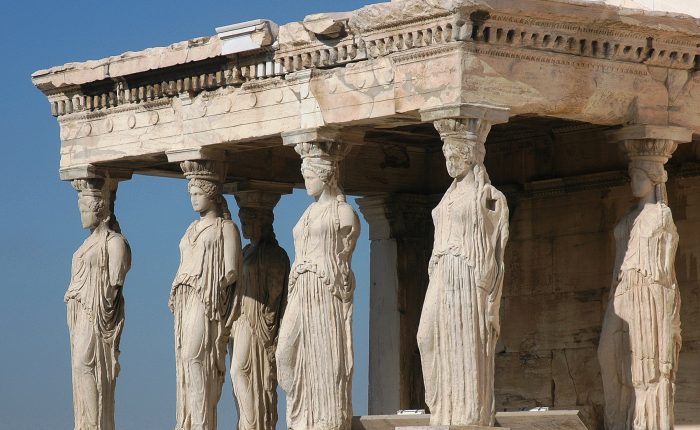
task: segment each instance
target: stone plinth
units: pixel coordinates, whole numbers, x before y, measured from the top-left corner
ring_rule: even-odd
[[[400,427],[396,427],[396,430],[487,430],[494,429],[509,430],[509,429],[501,427],[474,426],[470,425],[466,426],[444,425],[439,425],[435,426],[416,426]]]
[[[429,426],[430,414],[384,415],[360,416],[353,417],[352,430],[470,430],[493,429],[526,430],[585,430],[589,428],[584,424],[579,410],[550,410],[546,411],[496,412],[496,427],[468,426]]]
[[[583,423],[581,415],[578,410],[550,410],[548,411],[533,411],[501,412],[497,413],[496,420],[498,425],[514,430],[587,430],[587,426]]]

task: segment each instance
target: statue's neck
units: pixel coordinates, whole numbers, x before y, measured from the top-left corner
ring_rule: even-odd
[[[206,210],[208,211],[200,212],[200,220],[204,221],[213,222],[218,216],[218,215],[217,211],[213,210]]]
[[[316,197],[316,202],[322,204],[327,204],[333,202],[337,200],[338,193],[336,189],[331,189],[330,187],[326,187],[320,195]]]
[[[656,195],[655,191],[656,187],[654,187],[654,190],[650,193],[645,196],[640,198],[638,202],[638,209],[641,210],[647,205],[654,204],[656,203]]]

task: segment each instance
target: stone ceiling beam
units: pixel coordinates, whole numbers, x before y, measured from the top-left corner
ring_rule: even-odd
[[[70,181],[78,179],[98,179],[109,178],[117,180],[130,180],[133,174],[133,170],[127,169],[108,167],[85,164],[87,165],[72,166],[72,167],[60,170],[60,179],[64,181]]]

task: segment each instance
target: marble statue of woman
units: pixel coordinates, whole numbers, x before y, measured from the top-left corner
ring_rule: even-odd
[[[603,325],[598,352],[605,398],[605,426],[607,430],[672,430],[674,425],[673,410],[676,372],[681,344],[680,325],[680,298],[674,268],[678,237],[670,209],[666,204],[665,182],[667,178],[662,161],[639,158],[631,161],[629,171],[633,195],[640,200],[617,225],[614,231],[617,252],[611,293]]]
[[[73,185],[79,192],[79,207],[83,227],[92,232],[73,255],[70,286],[65,296],[68,311],[67,318],[70,333],[75,430],[114,430],[115,387],[119,369],[118,359],[120,338],[124,322],[124,302],[122,291],[125,277],[130,267],[131,252],[128,243],[120,233],[119,227],[110,208],[111,193],[108,185],[100,179],[73,180]]]
[[[243,236],[251,241],[243,250],[243,269],[235,290],[233,321],[231,336],[231,377],[239,417],[238,430],[274,430],[277,422],[277,377],[275,355],[280,320],[286,303],[288,277],[290,266],[289,258],[283,248],[278,245],[273,228],[274,215],[272,209],[279,198],[279,194],[272,195],[259,192],[246,192],[236,196],[240,209],[239,214]]]
[[[338,158],[327,150],[319,151],[316,143],[297,144],[297,151],[303,156],[302,169],[307,191],[316,200],[306,210],[293,230],[295,249],[295,260],[291,268],[287,307],[281,324],[277,354],[279,384],[287,394],[287,425],[289,429],[349,430],[352,417],[351,388],[353,357],[351,328],[353,296],[355,281],[351,266],[351,257],[360,231],[359,220],[353,208],[347,203],[337,183]],[[321,143],[332,148],[335,143]]]
[[[429,283],[421,316],[417,338],[421,357],[426,393],[426,401],[431,413],[431,425],[470,425],[493,426],[495,414],[494,395],[494,358],[496,341],[499,335],[499,310],[504,271],[503,256],[508,236],[508,208],[504,195],[492,186],[483,164],[485,149],[482,142],[460,139],[446,139],[443,147],[448,173],[454,180],[438,205],[432,212],[435,229],[434,245],[429,266]]]
[[[220,180],[215,171],[215,163],[208,161],[186,161],[180,164],[189,182],[188,187],[193,208],[201,217],[190,225],[180,243],[180,264],[173,283],[169,304],[175,318],[175,342],[177,385],[176,430],[216,430],[216,410],[226,372],[225,359],[232,321],[234,287],[241,270],[241,249],[239,232],[232,221],[222,194]]]

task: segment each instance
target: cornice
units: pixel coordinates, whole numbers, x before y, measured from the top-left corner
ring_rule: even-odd
[[[613,72],[641,76],[649,74],[646,66],[692,71],[700,67],[700,35],[677,34],[640,25],[638,31],[630,24],[623,25],[618,22],[586,22],[558,21],[553,17],[518,16],[512,13],[493,11],[478,18],[464,18],[459,11],[452,13],[442,12],[398,22],[365,26],[362,34],[350,34],[340,39],[329,41],[316,40],[299,46],[269,48],[251,53],[243,53],[223,62],[210,63],[198,74],[193,63],[177,75],[165,68],[162,74],[149,72],[148,77],[101,83],[110,87],[109,91],[91,90],[87,87],[74,85],[46,91],[52,107],[52,114],[59,117],[77,112],[115,111],[119,107],[172,98],[184,93],[191,96],[231,86],[238,87],[244,84],[247,90],[254,91],[284,85],[284,80],[302,70],[319,70],[343,67],[350,63],[391,56],[396,66],[445,54],[459,47],[475,54],[593,70],[599,72]]]

